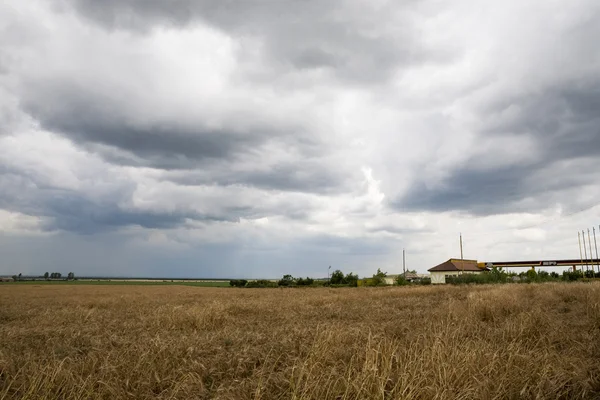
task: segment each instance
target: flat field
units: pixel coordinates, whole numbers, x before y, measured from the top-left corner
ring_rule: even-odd
[[[600,284],[594,283],[442,287],[262,289],[234,289],[179,286],[0,285],[0,398],[87,399],[212,399],[435,399],[600,398]]]

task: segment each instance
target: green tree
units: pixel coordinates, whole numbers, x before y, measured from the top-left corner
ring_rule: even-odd
[[[279,286],[292,286],[295,284],[295,280],[292,276],[288,274],[289,275],[284,275],[282,279],[278,281]]]
[[[527,281],[530,282],[534,282],[538,280],[538,273],[534,270],[536,269],[532,268],[526,272]]]
[[[299,286],[309,286],[313,284],[314,283],[314,279],[307,277],[306,279],[300,278],[299,277],[296,281],[296,284]]]
[[[45,272],[44,277],[45,280],[48,280],[49,276],[49,273],[47,272]]]
[[[358,283],[358,275],[351,272],[347,274],[344,279],[347,284],[352,287],[356,287]]]
[[[506,282],[508,275],[503,269],[502,267],[493,266],[490,272],[489,271],[490,280],[493,282]]]
[[[67,278],[69,280],[74,280],[75,276],[73,272],[69,272]]]
[[[340,270],[335,270],[331,275],[330,279],[330,283],[333,284],[344,284],[346,283],[344,277],[345,279],[343,272]]]
[[[18,280],[18,276],[17,275],[13,275],[12,277],[13,281],[17,281]]]
[[[387,272],[382,272],[378,267],[377,273],[373,275],[373,279],[374,285],[378,286],[381,285],[385,284],[385,280],[383,279],[387,276]]]

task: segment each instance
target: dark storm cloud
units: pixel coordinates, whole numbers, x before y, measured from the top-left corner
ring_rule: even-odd
[[[210,171],[202,170],[172,171],[164,176],[164,180],[187,186],[214,185],[226,186],[233,185],[241,185],[254,187],[262,189],[294,192],[328,194],[338,194],[352,189],[352,178],[334,166],[323,168],[327,163],[321,160],[312,161],[300,159],[294,162],[281,162],[262,170],[257,170],[250,167],[240,171],[233,171],[227,168],[226,162],[212,166]]]
[[[0,165],[0,208],[25,214],[44,218],[42,228],[49,231],[60,230],[84,234],[91,234],[127,226],[136,226],[155,229],[166,229],[181,226],[188,220],[211,222],[237,222],[241,216],[253,215],[254,211],[246,208],[231,207],[214,214],[189,211],[162,211],[144,210],[119,205],[120,202],[128,201],[134,189],[131,185],[113,189],[111,193],[107,193],[101,198],[93,198],[81,192],[52,186],[44,182],[43,178],[12,168]]]
[[[557,201],[574,206],[577,200],[566,198],[572,194],[567,190],[589,184],[589,171],[596,171],[588,160],[600,157],[600,87],[596,81],[591,84],[572,82],[567,86],[554,87],[533,95],[500,100],[486,107],[482,119],[498,114],[512,106],[520,111],[515,116],[483,129],[480,133],[480,141],[496,136],[505,138],[527,136],[534,144],[531,154],[524,156],[528,161],[486,169],[486,154],[481,154],[456,167],[441,184],[429,185],[425,179],[417,179],[403,197],[391,202],[394,208],[402,210],[423,210],[438,211],[461,210],[480,215],[488,215],[524,211],[538,211]],[[523,154],[524,149],[516,147],[511,149],[498,149],[505,153]],[[590,179],[598,179],[597,174]]]
[[[600,82],[573,82],[568,85],[550,88],[533,95],[498,100],[485,109],[485,115],[491,116],[500,114],[509,107],[513,107],[519,110],[515,117],[508,118],[491,128],[482,130],[482,134],[506,136],[515,135],[524,135],[533,138],[537,145],[536,149],[541,151],[542,161],[550,162],[562,159],[573,159],[583,157],[600,155],[600,97]]]
[[[199,164],[207,159],[231,158],[236,153],[245,151],[271,140],[277,140],[281,135],[265,124],[261,126],[249,125],[243,129],[212,129],[207,127],[200,121],[185,124],[176,116],[160,121],[153,120],[153,109],[140,110],[139,115],[131,112],[129,103],[123,103],[123,96],[117,94],[107,97],[96,93],[92,87],[84,87],[62,79],[52,82],[28,82],[22,94],[22,108],[38,121],[44,129],[65,135],[79,145],[100,144],[123,150],[139,158],[138,163],[161,168],[185,168]],[[114,162],[127,164],[135,163],[132,158],[124,157],[105,151],[100,153],[107,156]],[[307,149],[314,145],[307,137],[302,144],[289,135],[288,140]],[[241,117],[232,114],[232,118]],[[125,99],[132,94],[125,94]]]
[[[386,81],[397,68],[426,61],[441,61],[457,56],[446,49],[427,48],[418,33],[419,16],[418,3],[413,1],[403,2],[400,8],[391,3],[384,5],[370,5],[366,2],[296,0],[274,1],[248,1],[238,2],[218,0],[202,0],[154,1],[132,0],[98,2],[91,0],[76,0],[69,2],[80,14],[109,29],[123,29],[145,33],[154,28],[164,26],[178,28],[188,27],[196,23],[209,24],[240,40],[249,37],[261,40],[270,67],[279,71],[289,69],[331,69],[337,77],[347,81],[373,83]]]
[[[479,170],[466,168],[455,170],[449,178],[444,181],[443,185],[431,187],[427,187],[425,182],[419,181],[410,188],[405,196],[392,205],[399,209],[404,209],[408,211],[419,210],[425,210],[437,212],[456,210],[461,210],[480,215],[503,213],[526,210],[515,210],[515,202],[530,194],[535,188],[529,188],[525,183],[526,174],[531,171],[530,167],[506,167],[501,169],[485,170]]]

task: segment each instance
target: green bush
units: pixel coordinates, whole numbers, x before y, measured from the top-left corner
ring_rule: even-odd
[[[344,278],[345,278],[343,272],[340,270],[335,270],[331,275],[329,281],[330,284],[343,284],[345,283]]]
[[[404,275],[399,275],[396,279],[395,283],[397,284],[395,285],[403,286],[411,284],[405,279]]]
[[[277,282],[273,282],[268,280],[262,279],[263,280],[248,281],[245,287],[250,288],[274,288],[278,287],[278,286]]]
[[[247,280],[243,279],[239,280],[230,280],[230,286],[235,287],[245,287],[248,282]]]
[[[314,284],[314,279],[307,277],[306,279],[300,278],[299,277],[296,281],[296,285],[301,286],[310,286]]]
[[[358,275],[351,272],[345,276],[344,280],[347,285],[351,287],[357,287],[358,281]]]
[[[382,272],[378,267],[377,273],[372,276],[373,284],[374,286],[378,286],[385,285],[385,279],[384,279],[387,275],[387,273],[386,272]]]
[[[293,286],[296,284],[296,280],[290,275],[284,275],[283,277],[278,283],[279,286]]]

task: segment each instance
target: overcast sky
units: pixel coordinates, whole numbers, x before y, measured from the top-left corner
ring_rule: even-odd
[[[459,257],[459,232],[463,232],[465,257],[481,260],[579,258],[577,231],[600,224],[600,3],[596,0],[479,1],[289,0],[9,0],[0,2],[0,274],[74,271],[78,275],[110,275],[192,277],[231,277],[326,276],[328,267],[370,276],[379,268],[391,273],[402,271],[402,249],[407,248],[407,267],[421,272],[451,257]]]

